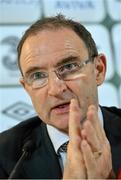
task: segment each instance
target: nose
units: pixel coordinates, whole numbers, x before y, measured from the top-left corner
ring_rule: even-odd
[[[65,81],[62,80],[58,78],[55,72],[52,72],[50,76],[49,75],[48,84],[48,94],[51,96],[57,96],[61,95],[65,90],[66,92],[67,87]]]

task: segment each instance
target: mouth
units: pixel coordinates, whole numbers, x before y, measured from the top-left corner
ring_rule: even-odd
[[[64,103],[59,105],[54,106],[51,110],[51,112],[57,114],[61,114],[68,113],[69,112],[70,102],[66,102],[68,103]]]

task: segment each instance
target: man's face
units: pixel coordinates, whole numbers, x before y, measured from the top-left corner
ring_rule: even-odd
[[[84,43],[76,33],[71,30],[66,28],[63,28],[59,30],[44,30],[35,35],[28,38],[25,42],[22,49],[20,60],[20,62],[24,77],[31,69],[31,72],[38,69],[49,73],[48,84],[42,88],[34,89],[30,86],[23,80],[20,81],[30,96],[33,104],[39,116],[44,122],[53,126],[57,128],[62,131],[66,132],[68,131],[69,109],[69,105],[72,98],[76,98],[78,100],[80,108],[82,112],[82,118],[85,117],[88,106],[91,104],[98,106],[97,85],[99,85],[103,82],[105,73],[105,68],[104,57],[99,57],[95,58],[95,63],[89,63],[82,69],[81,76],[75,79],[68,81],[64,81],[59,79],[53,71],[56,67],[62,63],[66,59],[72,59],[69,57],[77,57],[78,61],[82,62],[83,61],[89,59],[88,51]]]

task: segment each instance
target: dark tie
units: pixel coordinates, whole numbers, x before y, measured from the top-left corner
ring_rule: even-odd
[[[62,171],[63,171],[66,159],[66,154],[67,150],[68,140],[66,143],[62,144],[59,148],[57,152],[60,158],[61,159],[59,159]]]
[[[58,152],[61,153],[65,152],[66,154],[67,150],[67,146],[69,141],[66,142],[59,147]]]

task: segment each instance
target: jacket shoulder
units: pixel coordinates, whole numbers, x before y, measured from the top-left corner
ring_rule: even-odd
[[[114,137],[110,139],[113,139],[118,140],[118,138],[120,143],[121,141],[120,142],[121,134],[121,110],[120,108],[112,107],[101,107],[104,121],[104,128],[106,132],[108,135],[109,136],[113,135],[112,136]]]
[[[15,165],[18,160],[21,156],[22,152],[22,149],[24,145],[28,140],[32,140],[33,136],[34,133],[39,126],[41,126],[41,122],[43,122],[38,118],[40,117],[34,117],[32,118],[22,122],[15,126],[1,133],[0,134],[0,178],[8,178],[8,177]]]
[[[121,117],[121,109],[113,106],[111,107],[107,107],[103,106],[102,108],[120,117]]]
[[[19,144],[19,146],[21,146],[24,144],[20,144],[17,142],[21,142],[23,143],[27,141],[27,137],[29,140],[29,136],[30,136],[32,131],[38,127],[41,123],[41,121],[38,116],[31,118],[22,122],[11,128],[1,133],[0,134],[0,153],[2,149],[5,150],[5,146],[8,150],[9,144],[11,148],[12,144],[14,148],[15,147]]]

